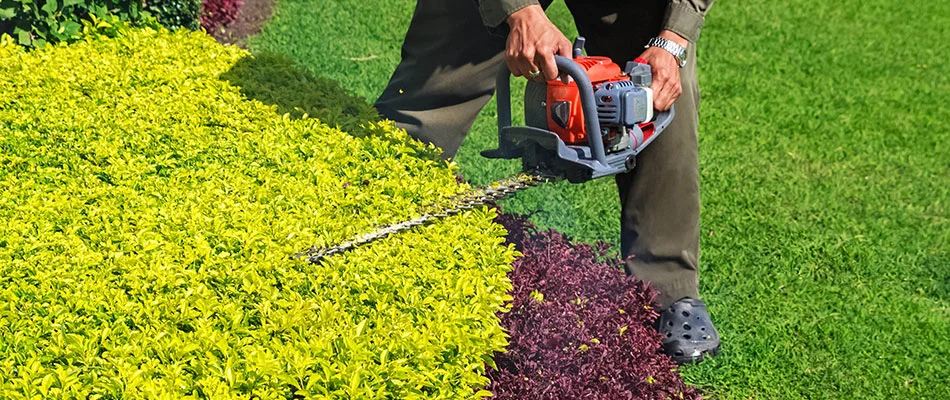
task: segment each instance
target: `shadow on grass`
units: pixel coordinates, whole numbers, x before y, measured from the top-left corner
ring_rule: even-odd
[[[245,97],[271,105],[276,105],[279,112],[288,114],[293,118],[302,118],[306,116],[317,119],[330,126],[336,127],[356,137],[371,135],[373,131],[365,125],[370,122],[380,121],[380,117],[375,108],[364,99],[351,93],[332,80],[316,76],[300,67],[290,57],[268,52],[262,52],[239,60],[232,69],[222,74],[219,78],[238,88]],[[423,159],[442,160],[438,152],[419,145],[414,155]],[[396,145],[406,145],[402,141]]]

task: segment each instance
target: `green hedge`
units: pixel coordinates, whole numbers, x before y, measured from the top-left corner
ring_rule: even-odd
[[[29,47],[43,47],[48,43],[54,43],[77,40],[81,37],[82,20],[109,20],[114,18],[135,23],[143,22],[148,17],[148,13],[143,13],[141,1],[113,0],[74,0],[52,1],[20,0],[0,0],[0,34],[9,34],[21,45]]]
[[[145,0],[145,10],[154,17],[163,26],[171,28],[184,28],[194,30],[198,30],[201,26],[202,0]]]
[[[221,77],[253,57],[239,49],[217,45],[207,34],[145,30],[25,52],[8,38],[0,41],[0,294],[0,398],[226,398],[230,397],[291,398],[461,398],[482,396],[484,362],[507,342],[494,314],[504,304],[511,283],[505,277],[516,252],[502,244],[504,230],[491,222],[495,212],[481,208],[313,265],[288,257],[304,247],[335,243],[373,227],[416,215],[419,207],[460,192],[452,167],[428,155],[434,151],[383,122],[364,125],[369,134],[359,138],[307,117],[278,113],[278,107],[247,99],[238,87]]]
[[[106,21],[115,24],[121,21],[143,26],[161,25],[172,29],[181,28],[196,30],[200,28],[201,14],[201,0],[88,0],[0,0],[0,34],[10,34],[21,46],[41,48],[48,44],[76,41],[82,37],[83,21]]]

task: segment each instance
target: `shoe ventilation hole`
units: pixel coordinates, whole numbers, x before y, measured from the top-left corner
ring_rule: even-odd
[[[683,325],[683,329],[686,330],[691,330],[691,325],[690,325],[687,323]]]
[[[676,356],[680,356],[684,355],[684,352],[681,350],[677,350],[675,353]]]
[[[707,329],[705,327],[701,327],[700,329],[701,331],[705,331]]]
[[[684,334],[683,337],[684,338],[688,340],[691,340],[691,335],[689,334]]]
[[[685,317],[688,317],[689,316],[689,312],[687,311],[682,311],[682,315]]]
[[[671,321],[669,321],[668,324],[668,326],[673,326],[673,322]]]
[[[669,331],[667,334],[666,332],[666,337],[671,337],[672,335],[671,331],[670,333]]]

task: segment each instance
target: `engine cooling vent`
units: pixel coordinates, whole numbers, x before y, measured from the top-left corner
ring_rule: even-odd
[[[628,80],[622,80],[620,81],[608,82],[602,85],[602,88],[609,90],[625,88],[634,86],[634,83]]]
[[[574,61],[585,70],[589,70],[595,66],[599,64],[601,64],[601,62],[595,59],[585,58],[583,59],[575,59]]]
[[[601,125],[619,125],[621,120],[621,94],[627,86],[632,86],[629,81],[619,81],[617,82],[609,82],[601,85],[594,93],[596,107],[599,121]]]

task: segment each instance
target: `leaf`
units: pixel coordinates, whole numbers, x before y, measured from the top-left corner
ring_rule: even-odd
[[[14,7],[11,7],[7,8],[0,8],[0,20],[5,19],[13,19],[16,15],[16,8]]]
[[[316,265],[288,256],[317,243],[331,243],[386,221],[399,219],[459,191],[452,168],[402,153],[422,146],[391,125],[365,118],[368,135],[356,139],[315,119],[345,120],[314,107],[305,108],[312,118],[282,117],[280,109],[245,96],[232,73],[239,72],[250,82],[270,82],[257,89],[280,92],[289,98],[305,92],[327,104],[355,102],[345,91],[316,85],[309,75],[287,59],[254,57],[239,48],[221,45],[204,33],[133,29],[110,17],[89,23],[89,36],[81,43],[27,52],[0,46],[0,178],[1,183],[0,270],[14,274],[0,289],[0,297],[23,306],[16,336],[0,354],[0,374],[8,376],[13,365],[31,388],[25,397],[124,398],[133,387],[148,398],[239,397],[284,398],[296,391],[317,398],[390,398],[422,397],[467,398],[489,383],[483,375],[485,360],[504,349],[505,335],[494,314],[510,286],[505,276],[515,255],[512,247],[499,245],[505,232],[492,223],[493,212],[473,212],[376,244],[372,251],[341,254]],[[53,32],[66,39],[79,25],[60,20]],[[36,391],[45,375],[57,377],[46,397]],[[23,29],[13,36],[37,46],[39,35]],[[371,184],[339,189],[346,183],[372,178]],[[110,23],[111,39],[92,25]]]
[[[40,9],[45,12],[48,16],[52,16],[57,12],[58,8],[58,1],[56,0],[47,0]]]
[[[59,41],[66,39],[67,36],[63,34],[64,26],[61,25],[53,21],[50,25],[50,29],[47,31],[49,36],[51,36],[51,39],[55,39]]]
[[[20,45],[26,46],[30,46],[32,43],[32,38],[30,32],[17,27],[14,32],[17,37],[17,40]]]
[[[82,27],[82,25],[76,22],[72,21],[67,21],[63,23],[63,34],[68,37],[72,38],[76,37],[79,31]]]

